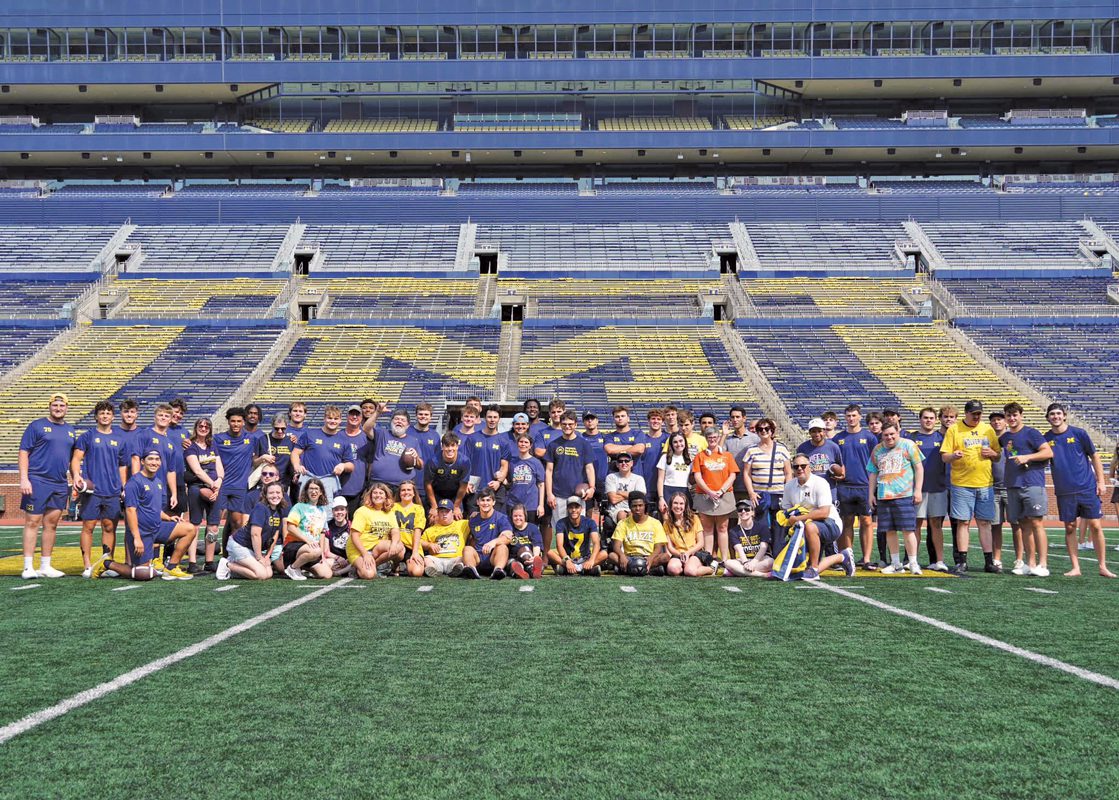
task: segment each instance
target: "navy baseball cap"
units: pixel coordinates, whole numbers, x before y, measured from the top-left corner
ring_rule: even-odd
[[[453,510],[454,504],[452,500],[446,498],[440,499],[437,503],[437,508],[442,509]]]

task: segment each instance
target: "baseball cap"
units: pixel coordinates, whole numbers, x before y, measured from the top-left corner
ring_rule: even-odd
[[[989,418],[1004,418],[1005,420],[1006,415],[1004,411],[1000,409],[996,409],[989,414]]]
[[[567,498],[566,505],[569,507],[573,505],[577,505],[581,508],[585,508],[585,503],[582,498],[575,495],[573,495]]]
[[[738,512],[748,511],[752,511],[754,507],[753,503],[748,499],[742,499],[737,502],[735,507]]]
[[[53,402],[57,400],[60,400],[65,403],[69,404],[68,396],[63,393],[57,392],[51,395],[48,402]]]
[[[447,498],[442,498],[437,503],[437,509],[453,510],[454,506],[453,501]]]
[[[512,423],[528,423],[530,422],[529,418],[527,414],[522,412],[517,412],[512,418]]]
[[[615,456],[615,461],[619,462],[624,460],[633,462],[633,458],[631,454],[627,452],[622,452]]]
[[[981,402],[972,398],[966,402],[964,409],[965,413],[969,413],[982,412],[983,406]]]
[[[332,508],[340,508],[338,507],[347,508],[348,505],[345,497],[339,495],[334,498],[332,504]]]
[[[814,428],[825,429],[826,427],[823,418],[817,417],[811,420],[808,425],[808,429],[810,430]]]
[[[888,407],[883,409],[882,416],[896,416],[900,417],[900,414],[896,408]]]
[[[360,405],[354,404],[349,406],[346,413],[353,413],[355,412],[360,414],[362,410]]]
[[[150,456],[154,455],[158,457],[162,458],[162,453],[157,449],[152,448],[144,452],[143,458],[145,459]]]

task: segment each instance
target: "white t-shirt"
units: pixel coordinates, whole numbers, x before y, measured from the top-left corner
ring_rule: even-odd
[[[683,455],[673,455],[663,454],[658,462],[657,468],[665,471],[664,485],[667,487],[687,489],[691,466],[690,462],[685,462]]]
[[[806,483],[801,485],[797,477],[786,483],[783,490],[782,508],[786,510],[799,505],[811,511],[824,506],[830,506],[829,518],[837,525],[842,525],[837,508],[833,501],[831,488],[828,482],[822,477],[814,474],[810,474]]]
[[[607,475],[605,482],[605,490],[607,494],[620,492],[625,496],[634,491],[647,492],[644,477],[631,472],[629,476],[623,476],[618,472],[612,472]],[[624,500],[619,503],[610,505],[608,509],[611,513],[619,509],[628,510],[628,501]]]

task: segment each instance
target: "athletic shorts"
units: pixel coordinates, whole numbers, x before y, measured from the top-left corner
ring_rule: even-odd
[[[140,534],[144,547],[144,554],[138,558],[132,550],[131,536],[127,537],[129,550],[132,551],[133,566],[139,566],[149,563],[157,554],[156,544],[164,544],[170,540],[170,536],[178,523],[171,521],[162,521],[157,529],[153,531],[140,530]]]
[[[877,528],[877,533],[902,532],[912,532],[916,530],[916,507],[911,496],[899,498],[879,500],[877,504],[878,513]]]
[[[1083,491],[1074,494],[1062,495],[1057,495],[1058,515],[1061,522],[1068,523],[1073,523],[1079,518],[1093,520],[1102,518],[1102,504],[1097,494],[1093,491]]]
[[[237,542],[234,538],[230,537],[226,545],[227,557],[229,561],[233,562],[254,561],[255,557],[251,549]]]
[[[916,508],[916,518],[924,520],[937,518],[942,519],[948,516],[949,506],[948,500],[949,496],[947,491],[942,491],[938,492],[924,492],[922,495],[922,501]]]
[[[1018,524],[1022,519],[1031,518],[1043,518],[1048,512],[1048,500],[1045,486],[1029,486],[1027,487],[1009,488],[1007,498],[1007,521],[1013,524]]]
[[[220,524],[221,508],[218,500],[207,500],[201,496],[201,490],[205,487],[201,484],[190,484],[187,490],[187,501],[190,523],[197,526],[204,523],[215,527]]]
[[[826,544],[832,544],[836,542],[842,533],[839,525],[830,519],[818,520],[814,521],[822,541]]]
[[[445,558],[429,557],[425,559],[425,566],[433,565],[439,570],[438,574],[446,576],[456,564],[462,564],[462,558]]]
[[[1008,490],[1004,487],[994,487],[995,518],[991,521],[993,525],[1001,525],[1008,521],[1007,508],[1007,504]]]
[[[870,514],[869,501],[869,486],[853,486],[839,485],[837,491],[838,509],[841,517],[866,516]]]
[[[285,568],[289,567],[298,559],[300,549],[307,543],[296,541],[283,545],[282,553],[282,563]],[[305,566],[311,566],[309,564]]]
[[[117,522],[122,518],[122,510],[120,496],[116,495],[108,497],[99,496],[94,494],[84,494],[79,497],[78,503],[80,514],[80,520],[85,521],[95,521],[107,519]]]
[[[243,489],[235,488],[226,488],[223,484],[216,502],[219,509],[233,513],[246,514],[250,513],[255,505],[255,497],[250,497],[250,492],[247,488]]]
[[[952,486],[950,490],[950,514],[953,519],[968,522],[973,518],[982,521],[993,521],[996,516],[996,512],[993,487],[976,488]]]
[[[279,541],[272,549],[269,555],[269,560],[273,562],[280,560],[283,555],[284,545]]]
[[[22,495],[20,506],[22,510],[29,514],[40,515],[50,510],[63,510],[67,508],[70,492],[68,487],[64,484],[55,484],[32,481],[33,492],[28,495]]]
[[[1110,501],[1113,504],[1119,504],[1119,486],[1113,489]]]
[[[479,547],[479,563],[477,566],[478,573],[484,576],[491,575],[495,568],[491,561],[490,555],[483,555]]]

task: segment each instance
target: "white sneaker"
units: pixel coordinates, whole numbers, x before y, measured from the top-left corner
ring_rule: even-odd
[[[1049,577],[1050,573],[1048,567],[1038,566],[1031,568],[1026,568],[1030,571],[1026,574],[1036,577]]]
[[[1091,545],[1085,542],[1080,542],[1077,546],[1077,551],[1082,551],[1090,549]]]
[[[284,572],[287,577],[294,581],[304,581],[308,579],[303,575],[301,571],[293,566],[285,568]]]
[[[919,564],[916,560],[909,561],[908,568],[912,575],[923,575],[922,570]]]
[[[929,569],[933,571],[942,572],[948,572],[948,568],[944,561],[939,561],[929,565]]]
[[[21,574],[22,579],[27,580],[33,580],[39,578],[39,574],[36,570],[32,568],[28,568],[23,570]]]
[[[1025,563],[1025,562],[1019,559],[1020,560],[1015,560],[1013,568],[1011,571],[1012,575],[1020,576],[1029,574],[1029,568]]]
[[[92,566],[84,568],[81,574],[82,578],[90,579],[92,572]]]
[[[222,557],[217,563],[215,571],[215,578],[220,581],[225,581],[230,579],[232,574],[229,565],[228,558]]]
[[[52,566],[48,566],[47,568],[41,568],[38,572],[38,577],[45,578],[50,578],[52,579],[65,577],[65,573],[56,569]]]
[[[101,574],[101,578],[117,578],[121,576],[115,571],[110,569]]]
[[[903,567],[899,564],[900,565],[895,565],[891,563],[880,570],[882,574],[887,575],[898,574],[903,571]]]

